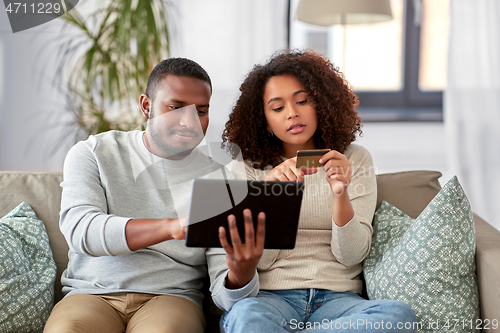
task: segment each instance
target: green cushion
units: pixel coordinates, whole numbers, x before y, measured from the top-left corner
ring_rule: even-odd
[[[405,302],[413,308],[419,320],[419,332],[476,332],[475,328],[479,321],[479,298],[475,268],[475,234],[472,214],[468,200],[456,177],[454,177],[445,185],[416,219],[411,218],[397,208],[384,201],[375,214],[373,241],[370,252],[364,263],[364,273],[366,281],[367,293],[370,299],[393,299]]]
[[[48,237],[43,222],[37,218],[36,214],[28,204],[23,202],[0,220],[0,332],[6,333],[15,332],[42,332],[43,328],[53,306],[54,286],[56,271],[56,266],[52,256]]]

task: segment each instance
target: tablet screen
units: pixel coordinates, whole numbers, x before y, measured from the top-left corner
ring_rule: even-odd
[[[252,212],[255,227],[258,213],[262,211],[266,213],[266,235],[264,249],[293,249],[295,245],[304,184],[299,182],[252,181],[240,180],[208,179],[194,179],[193,184],[192,195],[186,239],[186,247],[221,247],[218,235],[218,227],[224,226],[229,236],[227,216],[231,214],[235,215],[241,239],[244,243],[243,209],[249,208]]]

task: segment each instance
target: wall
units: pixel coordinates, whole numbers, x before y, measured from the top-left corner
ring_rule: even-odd
[[[71,115],[65,108],[63,96],[53,84],[53,80],[56,69],[55,54],[57,50],[57,42],[72,37],[71,30],[63,26],[63,20],[59,18],[39,26],[13,34],[5,11],[0,9],[0,170],[58,171],[62,169],[63,161],[67,152],[74,142],[72,138],[75,131],[71,121]],[[88,4],[78,7],[88,8]]]
[[[56,65],[50,61],[54,47],[49,43],[63,36],[70,37],[67,30],[61,30],[62,23],[59,18],[40,27],[33,28],[23,33],[12,34],[4,10],[0,13],[0,170],[60,171],[66,153],[72,144],[71,136],[72,128],[69,124],[72,115],[64,109],[62,97],[50,83]],[[245,75],[254,64],[262,62],[275,51],[286,46],[285,13],[287,1],[249,0],[242,1],[216,0],[209,2],[197,0],[175,0],[172,18],[175,22],[175,42],[171,55],[188,57],[198,61],[211,75],[214,85],[210,114],[210,124],[207,136],[207,141],[219,141],[228,114],[238,95],[238,88]],[[365,123],[364,134],[357,142],[369,148],[379,173],[421,169],[442,171],[441,183],[443,184],[452,177],[446,156],[447,150],[446,133],[443,123]],[[40,54],[42,48],[45,52]]]
[[[411,170],[435,170],[439,171],[444,175],[440,178],[440,182],[443,186],[452,176],[449,170],[446,151],[446,136],[444,124],[440,122],[393,122],[385,123],[365,123],[363,127],[363,135],[356,141],[367,148],[371,153],[378,173],[384,173]]]

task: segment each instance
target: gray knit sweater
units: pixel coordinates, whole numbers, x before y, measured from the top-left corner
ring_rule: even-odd
[[[359,145],[351,144],[344,153],[351,163],[352,169],[352,179],[348,188],[349,196],[356,215],[343,227],[339,227],[332,221],[333,195],[322,169],[312,175],[305,176],[305,189],[302,201],[296,245],[293,250],[265,250],[257,268],[259,273],[260,287],[264,290],[314,288],[331,290],[338,292],[348,291],[362,293],[362,283],[359,276],[362,270],[361,263],[368,253],[371,245],[372,227],[371,223],[375,209],[377,194],[375,172],[371,156],[367,150]],[[237,164],[230,166],[237,179],[250,179],[263,180],[272,167],[262,170],[252,168],[249,160],[243,169]]]
[[[175,295],[189,299],[201,307],[202,297],[202,279],[209,274],[211,282],[211,292],[217,306],[228,311],[236,301],[244,297],[256,295],[259,288],[257,276],[244,288],[237,290],[226,289],[223,284],[228,271],[223,249],[186,248],[184,241],[170,240],[133,252],[128,248],[125,236],[125,224],[132,218],[174,218],[188,215],[192,178],[223,178],[221,166],[196,149],[188,156],[178,161],[159,158],[148,151],[142,141],[143,131],[126,132],[110,131],[90,138],[75,145],[68,154],[65,161],[60,223],[60,227],[69,245],[69,264],[62,276],[63,292],[69,295],[78,293],[99,294],[135,292]]]

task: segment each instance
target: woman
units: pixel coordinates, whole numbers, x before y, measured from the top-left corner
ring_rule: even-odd
[[[234,170],[237,178],[274,181],[303,181],[305,185],[296,244],[293,250],[265,250],[257,267],[260,281],[259,296],[241,300],[221,319],[221,329],[226,332],[290,332],[302,329],[358,332],[383,331],[415,332],[413,322],[417,321],[413,310],[405,303],[388,300],[369,301],[358,295],[362,293],[362,262],[370,248],[372,232],[371,224],[376,204],[376,183],[371,156],[366,149],[352,143],[361,131],[361,120],[354,108],[359,102],[340,72],[325,58],[311,51],[293,51],[276,54],[267,64],[255,66],[240,87],[241,94],[230,115],[223,134],[223,144],[234,156],[241,150],[245,163],[245,174]],[[332,149],[321,157],[322,168],[299,169],[295,167],[297,150],[329,148]]]

